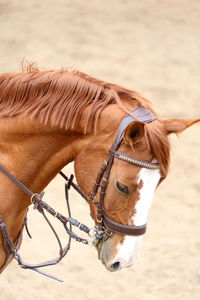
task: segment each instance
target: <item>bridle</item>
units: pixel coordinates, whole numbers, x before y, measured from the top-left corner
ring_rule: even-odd
[[[152,122],[157,118],[151,114],[149,110],[142,106],[138,106],[129,113],[123,117],[118,128],[115,138],[108,152],[108,155],[106,159],[103,163],[97,176],[92,192],[87,196],[82,189],[78,185],[73,182],[73,175],[71,175],[69,179],[61,170],[59,173],[66,180],[65,189],[65,193],[69,217],[66,217],[60,213],[57,212],[45,202],[42,199],[44,192],[39,195],[31,192],[28,188],[2,166],[0,164],[0,170],[13,182],[21,189],[30,196],[31,203],[34,205],[34,209],[36,209],[42,214],[55,236],[60,249],[58,257],[40,264],[29,264],[24,262],[18,252],[22,237],[23,228],[26,227],[28,234],[29,234],[27,227],[27,216],[25,217],[24,224],[15,243],[11,240],[5,224],[0,215],[0,230],[2,234],[4,247],[6,255],[5,260],[0,269],[1,270],[6,264],[11,255],[13,256],[21,267],[25,269],[31,269],[51,278],[61,281],[63,281],[58,278],[42,271],[38,268],[57,264],[67,253],[70,248],[71,238],[76,240],[85,244],[89,244],[88,240],[80,237],[71,230],[74,225],[94,239],[105,241],[110,235],[114,232],[124,235],[129,235],[136,236],[143,235],[146,231],[146,224],[139,226],[127,225],[116,222],[109,217],[104,210],[103,207],[107,184],[113,162],[115,157],[122,160],[141,167],[151,169],[159,169],[159,164],[140,160],[126,154],[117,151],[122,141],[124,130],[132,121],[137,120],[144,122]],[[97,207],[97,225],[92,229],[72,218],[69,205],[68,189],[72,186],[88,203],[91,202]],[[54,228],[44,212],[45,210],[59,220],[64,226],[69,238],[67,245],[63,247],[57,234]],[[100,188],[99,199],[97,199],[97,193]]]
[[[99,232],[103,232],[103,239],[106,239],[114,232],[124,235],[128,235],[137,236],[144,234],[146,231],[147,223],[140,226],[126,225],[116,222],[109,217],[106,213],[103,208],[104,199],[108,180],[114,159],[115,157],[122,160],[141,167],[155,170],[160,168],[158,164],[137,159],[124,153],[119,152],[117,151],[121,143],[123,138],[123,134],[125,129],[132,121],[137,120],[144,122],[151,122],[156,119],[144,106],[139,106],[131,111],[131,115],[128,114],[122,118],[113,142],[108,152],[108,155],[106,159],[103,163],[98,174],[97,178],[92,191],[89,197],[89,201],[92,201],[95,205],[97,209],[97,227],[96,227]],[[99,198],[97,200],[97,194],[99,188],[100,189]]]

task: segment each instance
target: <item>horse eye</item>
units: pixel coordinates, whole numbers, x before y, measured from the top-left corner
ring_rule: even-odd
[[[125,185],[117,181],[116,182],[116,186],[118,189],[120,191],[126,194],[129,194],[129,190],[128,186]]]

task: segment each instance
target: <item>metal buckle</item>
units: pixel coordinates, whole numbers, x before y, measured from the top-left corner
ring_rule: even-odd
[[[103,218],[101,217],[100,221],[97,217],[97,221],[100,225],[103,221]]]
[[[98,199],[97,196],[92,194],[92,191],[89,195],[89,200],[93,201],[91,202],[95,204],[98,203]]]
[[[36,197],[37,198],[39,198],[39,194],[36,193],[32,194],[32,195],[30,199],[31,205],[33,203],[33,199]]]

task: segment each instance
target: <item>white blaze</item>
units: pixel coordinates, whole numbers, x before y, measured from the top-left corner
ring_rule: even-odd
[[[160,173],[159,169],[154,170],[145,168],[142,168],[139,174],[138,180],[138,184],[139,184],[141,180],[143,184],[139,192],[140,192],[140,197],[136,204],[135,209],[136,213],[135,214],[132,218],[133,221],[136,226],[144,225],[147,221],[148,211],[151,205],[154,193],[159,180],[160,180]]]
[[[131,217],[131,221],[137,226],[144,225],[147,221],[148,211],[151,205],[153,197],[154,192],[161,176],[160,175],[159,169],[154,170],[150,169],[142,168],[138,176],[138,185],[142,179],[142,187],[139,192],[140,196],[135,206],[135,214]],[[120,268],[126,267],[131,265],[135,263],[139,255],[139,252],[143,236],[130,236],[126,235],[122,243],[117,243],[117,253],[115,257],[112,262],[112,263],[116,262],[120,262]]]

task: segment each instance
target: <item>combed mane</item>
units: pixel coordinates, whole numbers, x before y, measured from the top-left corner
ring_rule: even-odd
[[[73,129],[80,118],[83,111],[87,106],[91,105],[91,109],[85,127],[86,129],[91,126],[93,119],[97,120],[100,113],[106,106],[112,103],[116,103],[126,112],[128,112],[123,105],[121,100],[122,96],[135,101],[136,104],[151,108],[150,102],[136,92],[122,87],[99,80],[79,71],[67,69],[55,70],[46,70],[42,71],[30,65],[29,65],[26,71],[18,73],[7,73],[0,75],[0,117],[11,117],[19,115],[23,113],[30,114],[34,118],[40,116],[40,120],[46,125],[48,121],[53,126],[58,126],[64,129]]]
[[[0,117],[13,117],[23,113],[28,114],[33,118],[40,117],[40,121],[46,125],[49,121],[52,126],[59,126],[60,128],[72,130],[80,119],[82,113],[87,106],[91,106],[85,126],[85,133],[89,128],[90,130],[94,119],[96,125],[101,112],[108,104],[116,103],[125,113],[130,112],[124,107],[121,99],[125,98],[127,100],[133,101],[134,105],[142,105],[154,113],[152,108],[150,102],[135,91],[94,78],[86,74],[76,70],[65,69],[57,70],[40,70],[29,64],[26,70],[18,73],[6,73],[0,75]],[[153,122],[147,125],[147,132],[150,146],[153,154],[161,166],[164,174],[168,170],[169,160],[169,142],[160,125],[156,127]]]

